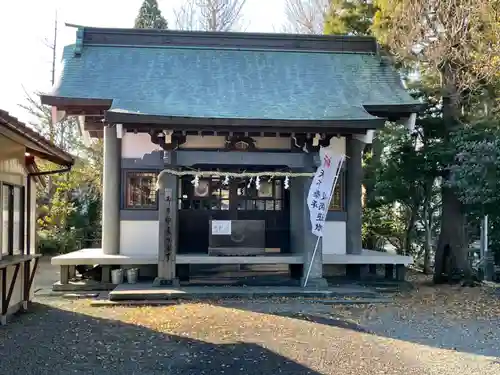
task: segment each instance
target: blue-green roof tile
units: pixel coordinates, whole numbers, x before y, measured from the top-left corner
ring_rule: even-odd
[[[154,115],[206,118],[225,118],[303,120],[336,120],[369,119],[373,117],[364,110],[363,105],[393,105],[416,104],[402,85],[399,76],[392,66],[382,62],[380,57],[372,54],[290,51],[220,49],[169,47],[145,47],[84,45],[80,56],[75,55],[75,45],[69,45],[64,50],[62,75],[52,94],[59,97],[105,99],[113,99],[112,110]]]

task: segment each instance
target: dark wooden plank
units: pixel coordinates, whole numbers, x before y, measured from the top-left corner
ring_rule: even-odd
[[[10,266],[12,266],[41,257],[41,255],[39,254],[32,254],[30,255],[17,255],[5,256],[0,262],[0,269],[5,269]]]
[[[7,298],[7,270],[5,267],[4,269],[0,269],[2,281],[1,310],[1,314],[2,316],[6,314],[8,306],[7,301],[6,302]]]
[[[14,273],[10,282],[9,290],[8,291],[5,302],[5,311],[2,312],[2,315],[5,315],[7,311],[13,293],[14,287],[16,283],[21,263],[15,264],[15,268]]]
[[[27,296],[29,297],[29,293],[31,289],[37,269],[39,262],[39,258],[36,258],[35,261],[33,269],[30,274],[27,286]],[[29,265],[29,262],[24,263],[28,265]],[[28,299],[25,300],[27,301],[29,298]]]

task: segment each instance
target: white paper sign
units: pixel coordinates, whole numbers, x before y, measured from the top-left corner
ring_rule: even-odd
[[[213,220],[212,223],[212,235],[231,235],[231,221],[229,220]]]
[[[332,196],[344,159],[344,155],[333,155],[331,151],[323,148],[320,149],[321,164],[318,168],[313,178],[307,199],[307,203],[310,211],[310,218],[312,229],[312,234],[322,238],[324,225]]]

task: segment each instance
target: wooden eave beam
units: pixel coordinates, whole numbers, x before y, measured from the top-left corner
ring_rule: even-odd
[[[46,105],[55,106],[59,110],[65,111],[67,115],[74,115],[97,116],[104,116],[106,110],[110,108],[112,104],[112,99],[75,98],[71,98],[48,95],[40,95],[42,104]]]
[[[403,118],[407,118],[413,113],[419,113],[423,112],[426,108],[426,104],[420,103],[416,103],[414,104],[388,105],[383,104],[379,105],[365,105],[363,106],[366,111],[373,116],[379,117],[386,118],[390,121],[395,121],[399,120]]]
[[[47,105],[55,106],[59,108],[66,107],[93,107],[105,107],[110,108],[112,104],[112,99],[83,98],[73,98],[56,96],[48,95],[40,95],[41,100],[42,104]]]
[[[107,123],[120,123],[126,128],[131,127],[138,128],[184,130],[233,131],[262,132],[278,132],[282,130],[289,132],[315,132],[319,133],[332,132],[363,133],[367,130],[380,128],[384,126],[386,118],[378,118],[358,120],[288,120],[213,118],[193,118],[135,114],[107,111],[105,117]]]
[[[63,110],[65,111],[67,115],[71,115],[76,116],[81,115],[94,117],[99,116],[103,117],[107,108],[105,107],[92,106],[84,107],[70,106],[66,106],[64,107],[57,107],[58,109]]]

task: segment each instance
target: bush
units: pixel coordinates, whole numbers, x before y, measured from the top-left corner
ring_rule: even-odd
[[[53,230],[42,230],[38,231],[38,239],[37,246],[39,254],[48,255],[63,254],[78,250],[79,244],[78,237],[78,231],[73,227],[62,230],[57,229]]]

